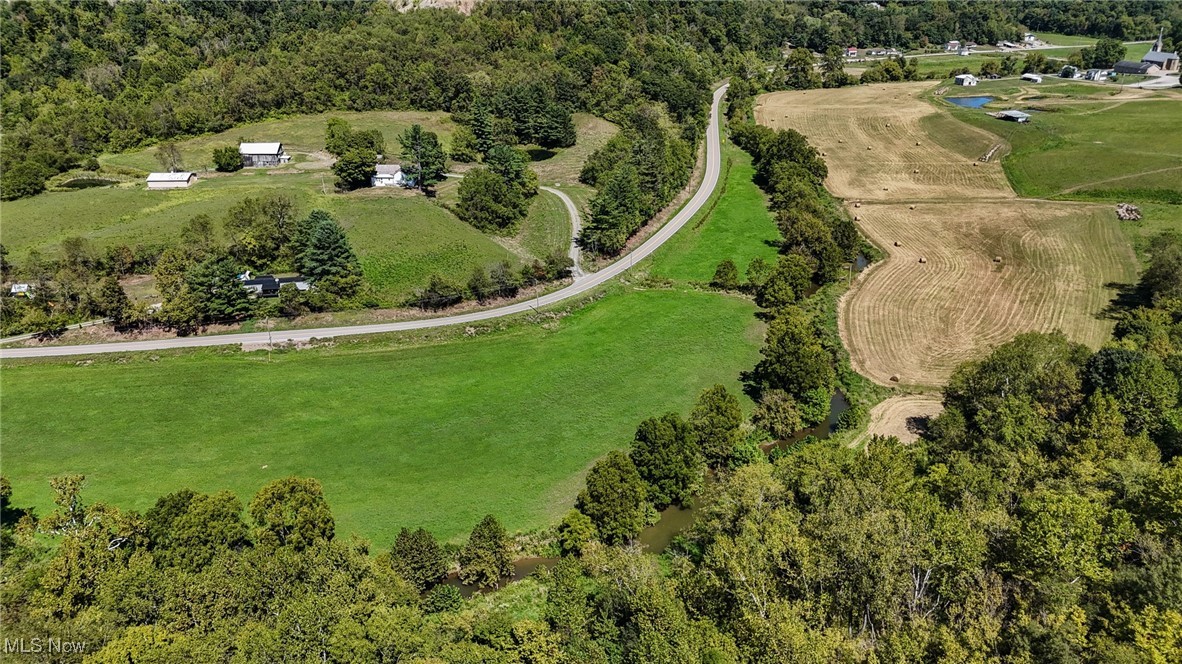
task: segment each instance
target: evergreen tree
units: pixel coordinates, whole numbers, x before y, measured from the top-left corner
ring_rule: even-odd
[[[495,287],[487,272],[482,268],[478,266],[473,269],[473,272],[468,282],[468,289],[473,298],[482,303],[488,301],[492,296],[496,294]]]
[[[548,148],[561,148],[573,146],[576,141],[576,133],[572,115],[569,109],[560,104],[552,102],[545,106],[543,111],[539,114],[534,139],[540,146]]]
[[[448,155],[452,160],[464,163],[474,163],[479,159],[480,153],[477,148],[475,135],[470,127],[466,125],[459,125],[453,133],[452,138],[451,147]]]
[[[401,147],[402,170],[418,189],[425,191],[443,180],[446,169],[446,158],[438,137],[434,132],[424,130],[421,125],[415,124],[398,136]]]
[[[600,540],[608,544],[615,544],[634,539],[645,525],[646,503],[647,495],[644,483],[631,459],[621,451],[613,451],[594,465],[587,475],[586,486],[577,499],[576,508],[591,519],[595,526]]]
[[[850,77],[845,71],[845,59],[842,47],[837,44],[832,44],[826,50],[821,60],[821,67],[823,87],[828,88],[835,88],[849,85]]]
[[[671,504],[687,505],[698,488],[702,473],[701,457],[696,445],[691,427],[675,413],[668,413],[662,416],[643,421],[638,428],[631,448],[630,457],[639,475],[646,482],[648,499],[659,511]]]
[[[636,168],[626,164],[615,170],[606,184],[591,201],[590,218],[580,234],[580,243],[583,248],[605,255],[617,254],[625,247],[628,238],[641,226],[640,200]]]
[[[471,129],[475,139],[476,150],[482,155],[486,154],[496,143],[495,136],[494,118],[486,100],[483,96],[476,96],[471,111]]]
[[[488,514],[473,530],[468,541],[459,554],[460,571],[459,576],[464,583],[477,585],[482,588],[499,586],[501,578],[511,576],[514,570],[510,549],[511,542],[504,528],[494,516]]]
[[[249,315],[252,305],[249,295],[237,277],[239,271],[237,265],[227,256],[222,255],[209,258],[197,264],[185,274],[185,280],[188,290],[195,298],[201,322],[222,322],[239,320]]]
[[[115,276],[107,276],[101,283],[98,295],[98,303],[100,312],[103,316],[111,318],[115,325],[119,326],[125,323],[132,313],[132,305],[127,295]]]
[[[740,428],[743,422],[743,413],[738,399],[722,385],[716,385],[702,392],[689,416],[689,423],[696,443],[707,464],[714,469],[725,467],[741,437]]]
[[[317,224],[298,260],[298,266],[301,274],[319,286],[339,295],[351,295],[360,286],[361,272],[360,264],[343,229],[331,216],[323,213],[315,216]]]
[[[396,537],[390,553],[391,566],[404,579],[412,583],[421,592],[425,592],[447,576],[448,562],[443,550],[433,535],[421,527],[413,531],[403,527]]]

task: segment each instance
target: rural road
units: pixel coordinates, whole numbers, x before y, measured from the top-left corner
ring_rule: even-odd
[[[242,344],[263,345],[347,336],[385,333],[473,323],[527,312],[558,303],[591,291],[630,269],[635,263],[648,257],[677,232],[706,204],[718,183],[721,168],[720,105],[728,85],[723,85],[714,92],[707,135],[705,172],[700,185],[687,204],[656,232],[635,249],[599,271],[578,277],[569,286],[537,298],[492,309],[443,317],[364,325],[172,338],[155,340],[66,346],[49,346],[0,349],[0,359],[153,351],[190,347],[205,347]],[[572,213],[577,214],[573,202],[559,191],[546,189],[559,195]]]

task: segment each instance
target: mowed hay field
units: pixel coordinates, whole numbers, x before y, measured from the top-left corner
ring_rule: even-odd
[[[775,128],[792,128],[806,135],[811,143],[824,153],[830,172],[825,186],[839,198],[883,201],[969,197],[1014,198],[1000,163],[981,163],[976,160],[1000,140],[985,130],[954,122],[956,130],[934,136],[927,129],[934,118],[938,120],[941,112],[917,96],[932,87],[932,82],[905,83],[777,93],[760,96],[755,111],[757,122]]]
[[[1111,322],[1098,316],[1114,294],[1103,285],[1112,281],[1126,283],[1136,280],[1136,259],[1107,206],[1013,200],[1009,201],[946,203],[892,204],[870,204],[859,209],[861,229],[875,245],[888,248],[889,259],[871,269],[842,302],[840,323],[855,369],[882,384],[931,385],[943,383],[959,363],[981,354],[1021,332],[1062,330],[1072,339],[1097,348],[1111,333]]]
[[[1100,315],[1115,293],[1105,285],[1136,280],[1137,259],[1109,206],[1017,199],[999,163],[976,160],[1003,139],[983,129],[965,124],[920,98],[934,84],[924,82],[780,93],[760,97],[756,119],[771,126],[796,128],[827,156],[830,192],[845,199],[862,232],[889,257],[863,274],[840,303],[839,327],[856,371],[883,385],[939,386],[959,363],[981,356],[1019,332],[1061,330],[1074,340],[1096,347],[1108,337],[1112,324]]]

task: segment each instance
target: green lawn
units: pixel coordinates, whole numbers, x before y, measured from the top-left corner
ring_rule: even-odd
[[[654,255],[652,272],[656,275],[677,280],[709,282],[719,262],[728,258],[734,261],[742,275],[752,259],[758,256],[773,263],[778,250],[765,242],[779,238],[778,230],[766,207],[766,201],[762,192],[753,182],[754,172],[750,156],[727,141],[723,151],[724,168],[729,167],[719,195],[712,201],[713,209],[708,206]],[[703,224],[703,217],[710,216]]]
[[[206,491],[231,488],[246,501],[265,481],[293,474],[320,478],[338,521],[337,534],[360,533],[384,548],[401,526],[425,525],[445,539],[460,539],[486,512],[498,515],[512,531],[552,524],[572,504],[588,465],[608,450],[625,446],[640,419],[670,410],[686,413],[699,390],[721,381],[736,390],[738,372],[754,364],[762,334],[749,301],[705,292],[619,291],[550,325],[525,324],[474,338],[399,347],[376,341],[342,342],[330,349],[275,354],[270,364],[262,352],[247,354],[209,350],[150,359],[141,354],[124,363],[104,357],[87,367],[72,360],[34,364],[7,363],[0,377],[4,468],[20,504],[33,503],[43,515],[51,506],[47,477],[63,473],[87,474],[86,498],[143,510],[162,494],[185,487]]]
[[[450,143],[450,138],[455,126],[449,115],[441,112],[393,111],[369,111],[365,112],[335,112],[312,115],[302,115],[239,126],[223,132],[194,138],[178,142],[184,161],[184,167],[193,170],[213,169],[212,153],[215,148],[230,145],[236,146],[240,142],[281,142],[289,155],[308,154],[324,150],[325,130],[328,118],[339,117],[349,122],[355,130],[380,129],[384,135],[388,155],[396,156],[400,149],[397,137],[404,130],[417,123],[439,134],[446,148]],[[99,161],[104,165],[129,167],[147,171],[160,170],[154,147],[139,151],[102,156]]]
[[[1095,38],[1082,36],[1068,35],[1046,32],[1048,33],[1035,33],[1038,38],[1047,44],[1066,46],[1089,46],[1095,44],[1098,40]]]
[[[524,249],[534,256],[542,258],[554,253],[566,254],[570,248],[571,236],[571,223],[565,206],[561,199],[551,193],[540,191],[531,204],[527,217],[521,222],[517,237]]]

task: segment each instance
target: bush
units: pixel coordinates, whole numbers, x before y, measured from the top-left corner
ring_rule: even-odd
[[[100,169],[100,165],[98,161],[95,157],[88,157],[83,163],[83,168],[88,171],[97,171]]]
[[[432,275],[426,288],[422,290],[416,300],[416,306],[425,310],[438,310],[450,307],[461,302],[464,294],[463,290],[458,286],[437,275]]]
[[[456,587],[444,584],[435,587],[422,599],[421,607],[425,613],[431,614],[455,611],[462,607],[463,603],[462,595]]]
[[[738,271],[734,261],[727,259],[718,264],[710,285],[716,289],[728,291],[738,290],[740,286]]]
[[[213,154],[213,158],[216,170],[222,172],[233,172],[239,170],[243,167],[242,159],[238,149],[233,146],[224,146],[214,150]]]
[[[6,169],[0,179],[0,200],[13,200],[38,194],[44,191],[46,181],[52,173],[46,167],[39,163],[26,160]]]

